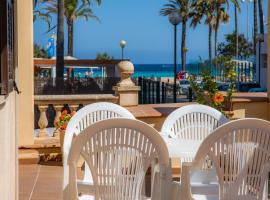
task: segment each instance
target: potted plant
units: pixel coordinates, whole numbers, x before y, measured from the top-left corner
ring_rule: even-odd
[[[70,120],[75,113],[75,112],[68,113],[68,111],[67,110],[63,110],[60,117],[59,118],[58,122],[55,125],[57,128],[59,132],[60,136],[60,140],[61,152],[62,150],[63,144],[65,131]]]
[[[217,63],[218,67],[223,69],[224,78],[224,82],[228,84],[227,90],[221,93],[218,89],[218,85],[214,78],[211,74],[210,70],[206,69],[202,71],[201,76],[202,79],[200,83],[194,75],[189,77],[191,87],[193,92],[196,97],[198,103],[210,106],[218,110],[224,114],[228,117],[232,117],[233,113],[232,97],[236,87],[236,73],[234,70],[235,66],[235,62],[230,60],[232,59],[222,56],[218,58]]]

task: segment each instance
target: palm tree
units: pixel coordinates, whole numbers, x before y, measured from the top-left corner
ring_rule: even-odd
[[[58,78],[63,78],[64,74],[64,0],[58,0],[57,7],[58,5],[57,20],[57,44],[56,61],[56,74]]]
[[[98,19],[93,13],[93,12],[90,7],[91,3],[91,0],[64,0],[65,2],[64,12],[68,29],[68,54],[69,56],[73,56],[73,38],[74,22],[79,18],[83,18],[87,20],[91,18],[98,20]],[[47,6],[44,8],[46,16],[47,15],[56,14],[57,12],[57,5],[55,0],[44,0],[47,2]],[[101,3],[101,0],[95,0],[98,5],[102,4]]]
[[[257,39],[258,29],[258,25],[257,10],[257,0],[254,0],[253,4],[254,8],[253,7],[254,11],[253,13],[254,15],[254,24],[253,39],[253,52],[255,56],[256,54],[256,49]]]
[[[236,41],[236,50],[235,54],[236,58],[238,58],[238,54],[239,46],[238,48],[239,44],[239,40],[238,35],[239,35],[238,30],[238,10],[236,5],[234,5],[234,9],[235,19],[235,27]]]
[[[192,5],[191,20],[191,26],[195,28],[198,24],[200,24],[202,19],[204,18],[205,19],[204,22],[207,26],[208,24],[208,45],[209,57],[210,65],[212,65],[212,41],[213,25],[214,17],[215,19],[214,12],[214,7],[212,2],[211,1],[199,0],[198,1],[194,1]]]
[[[232,2],[234,6],[235,23],[235,27],[236,39],[236,50],[235,54],[236,58],[238,58],[239,46],[239,38],[238,23],[238,12],[240,12],[240,7],[238,1],[239,0],[233,0]]]
[[[224,3],[219,3],[222,2],[218,0],[216,1],[215,2],[215,13],[214,24],[215,40],[215,58],[217,58],[218,46],[218,31],[221,23],[227,23],[229,21],[230,17],[227,12],[225,7]]]
[[[33,0],[33,20],[34,22],[39,18],[46,22],[50,30],[50,27],[52,20],[51,16],[41,12],[40,10],[36,9],[36,8],[38,4],[39,3],[43,1],[39,0],[41,1],[35,0]]]
[[[163,7],[160,11],[160,15],[165,16],[167,16],[171,14],[172,13],[177,12],[181,15],[182,19],[182,29],[181,48],[181,59],[182,69],[185,70],[186,68],[186,54],[187,50],[186,45],[186,39],[187,23],[191,10],[190,8],[191,4],[189,0],[169,0],[169,3],[164,5],[164,9]]]

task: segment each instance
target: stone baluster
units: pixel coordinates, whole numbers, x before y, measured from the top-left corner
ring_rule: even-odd
[[[71,105],[69,105],[70,111],[75,113],[77,110],[79,106],[80,105],[73,104]]]
[[[47,108],[48,110],[48,105],[38,105],[38,108],[40,112],[40,117],[38,123],[40,129],[39,136],[41,138],[47,137],[48,136],[47,129],[46,129],[48,125],[48,122],[46,114]]]
[[[64,106],[62,105],[53,105],[54,109],[56,114],[55,113],[54,126],[55,126],[54,137],[59,137],[59,130],[58,130],[56,125],[59,121],[60,115],[61,117],[61,112]]]

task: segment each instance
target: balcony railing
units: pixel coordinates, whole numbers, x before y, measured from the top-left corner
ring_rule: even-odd
[[[111,94],[100,94],[96,95],[35,95],[35,129],[39,130],[36,136],[42,138],[48,138],[49,134],[48,131],[48,127],[53,129],[52,137],[58,137],[58,133],[57,129],[55,125],[58,121],[62,110],[65,109],[71,112],[75,112],[79,109],[85,105],[96,102],[103,101],[115,103],[119,102],[118,101],[118,97]]]
[[[113,94],[114,92],[112,89],[113,85],[114,86],[119,82],[120,78],[114,77],[108,77],[104,78],[74,78],[70,79],[62,78],[35,78],[34,89],[34,94],[37,95],[59,95],[80,94]]]

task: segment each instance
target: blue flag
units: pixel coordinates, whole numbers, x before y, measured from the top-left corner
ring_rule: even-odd
[[[55,34],[52,34],[50,38],[48,39],[47,50],[47,54],[49,58],[51,58],[55,56],[55,46],[56,48],[55,41],[56,43],[55,38]]]

